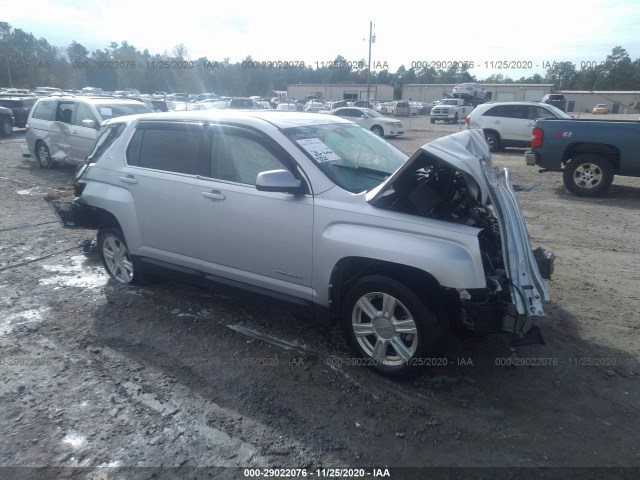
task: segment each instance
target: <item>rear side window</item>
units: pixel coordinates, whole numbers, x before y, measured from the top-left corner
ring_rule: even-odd
[[[205,140],[203,130],[201,125],[175,123],[171,124],[158,123],[140,124],[127,149],[127,163],[132,166],[192,175],[210,175],[210,160],[203,158],[207,144]]]
[[[55,119],[56,105],[56,101],[40,101],[35,108],[33,113],[32,118],[43,120],[53,121]]]

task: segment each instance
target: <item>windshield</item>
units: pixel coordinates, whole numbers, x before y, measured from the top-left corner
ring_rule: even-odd
[[[147,113],[153,113],[152,109],[141,103],[137,104],[100,104],[96,106],[103,120],[123,116]]]
[[[312,159],[323,173],[341,188],[354,193],[358,193],[372,189],[381,183],[403,164],[408,157],[386,141],[357,125],[338,123],[285,129],[283,133],[299,148]]]
[[[458,105],[458,100],[446,100],[441,103],[441,104],[446,105]]]
[[[366,112],[366,114],[370,117],[383,117],[383,115],[372,109],[368,108],[362,108],[362,111]]]

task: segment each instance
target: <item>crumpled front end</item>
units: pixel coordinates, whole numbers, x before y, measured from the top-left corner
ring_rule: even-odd
[[[469,329],[479,333],[505,331],[522,334],[528,331],[534,319],[544,315],[543,303],[550,300],[549,290],[544,279],[552,274],[554,257],[542,249],[533,250],[522,209],[516,197],[509,170],[493,168],[491,155],[481,130],[467,130],[437,140],[423,146],[394,174],[368,196],[368,201],[375,206],[438,220],[471,226],[478,229],[478,239],[486,281],[486,288],[457,289],[460,322]]]

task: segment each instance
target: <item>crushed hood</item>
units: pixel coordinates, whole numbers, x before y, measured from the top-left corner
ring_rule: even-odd
[[[422,146],[397,170],[387,180],[367,194],[367,201],[372,204],[380,197],[385,195],[403,175],[412,174],[425,160],[425,155],[429,154],[450,165],[464,175],[470,189],[476,189],[473,193],[479,203],[486,205],[489,193],[486,177],[483,171],[485,167],[492,168],[490,151],[481,129],[467,130],[438,139]]]

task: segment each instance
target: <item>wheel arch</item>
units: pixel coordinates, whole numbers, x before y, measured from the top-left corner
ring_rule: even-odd
[[[497,130],[490,128],[483,128],[483,132],[486,136],[487,133],[491,133],[497,136],[498,140],[502,141],[502,138],[500,134]]]
[[[619,171],[620,165],[620,152],[618,148],[612,145],[607,144],[584,142],[570,144],[566,149],[563,155],[563,164],[565,164],[578,156],[590,154],[600,156],[609,162],[613,168],[615,172]]]
[[[329,289],[331,323],[335,325],[339,321],[338,317],[345,297],[349,289],[363,276],[377,275],[389,277],[403,284],[414,292],[426,305],[435,310],[440,310],[440,303],[439,299],[445,290],[432,274],[423,270],[410,266],[387,261],[361,257],[352,256],[340,259],[333,269],[330,278]]]

